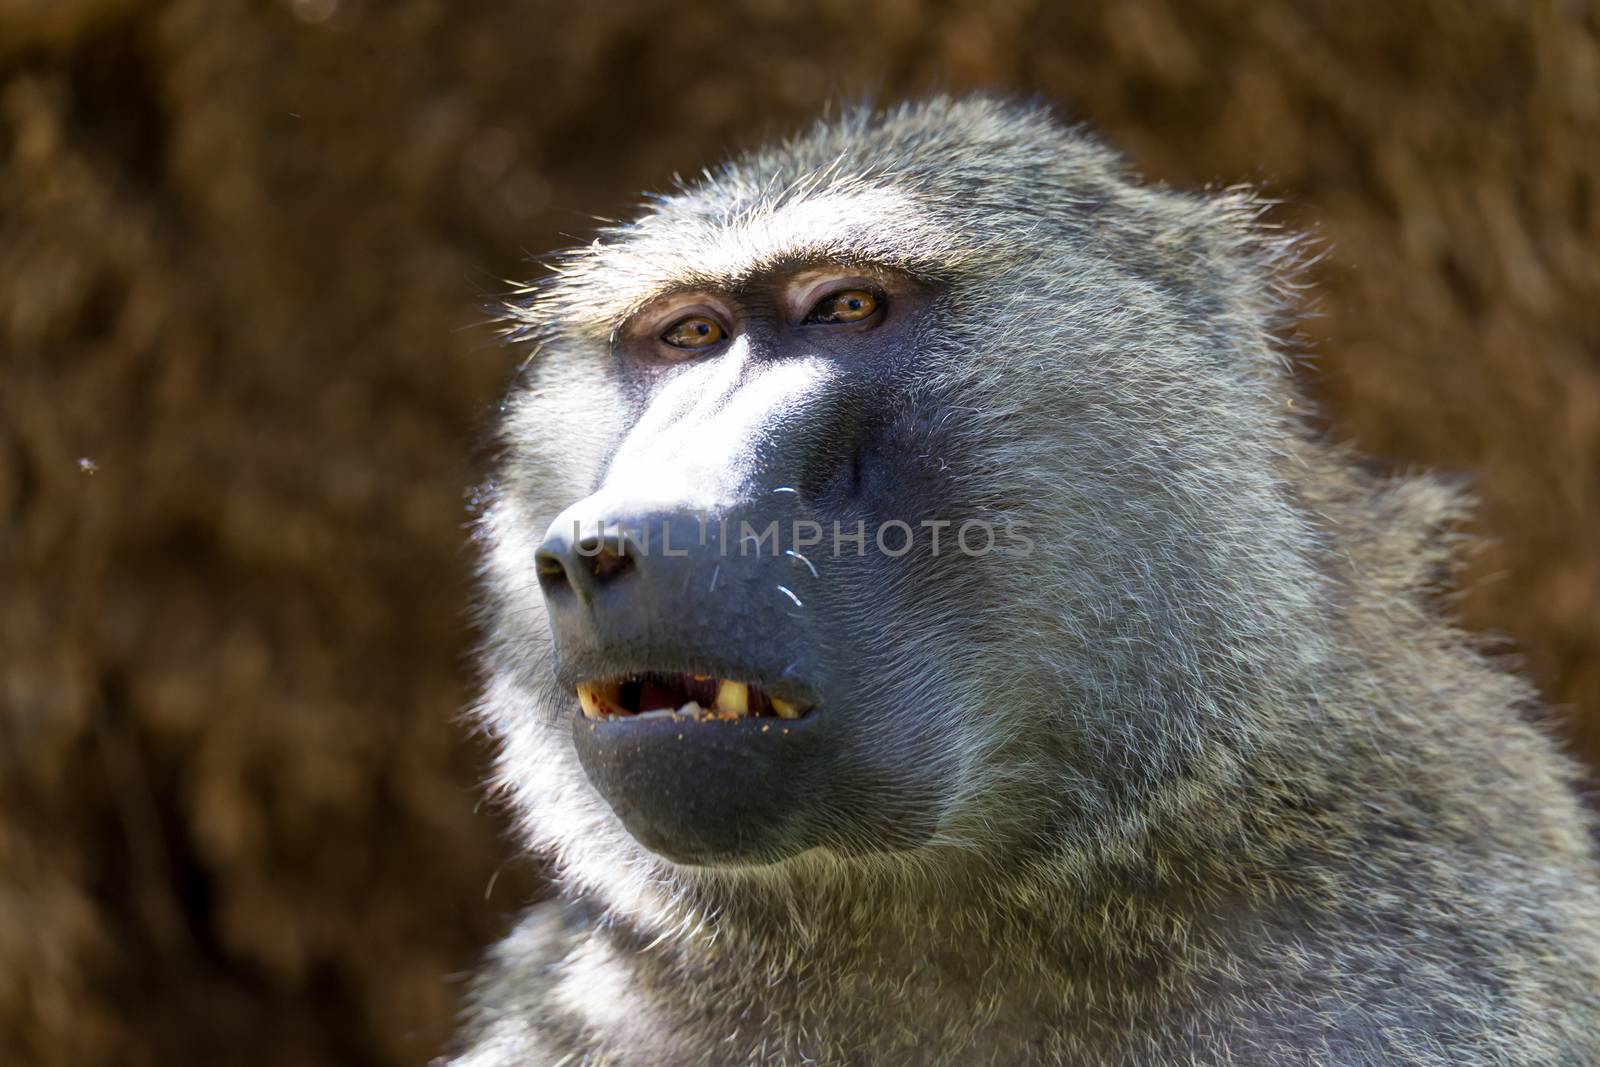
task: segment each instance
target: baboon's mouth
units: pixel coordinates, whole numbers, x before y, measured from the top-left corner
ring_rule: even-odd
[[[812,710],[809,704],[778,697],[751,683],[709,676],[682,673],[644,672],[607,680],[578,683],[576,690],[584,718],[597,721],[633,718],[641,720],[665,719],[710,722],[766,717],[787,720],[800,719]]]

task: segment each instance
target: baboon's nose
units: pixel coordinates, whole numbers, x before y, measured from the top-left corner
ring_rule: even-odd
[[[598,590],[632,571],[638,565],[639,547],[630,543],[629,535],[619,527],[613,526],[582,532],[577,524],[564,516],[551,525],[535,557],[540,584],[547,598],[567,587],[584,600],[589,600]]]
[[[716,514],[598,494],[571,506],[552,522],[533,558],[557,652],[565,665],[583,677],[606,677],[625,670],[688,669],[741,681],[762,682],[752,671],[783,655],[792,662],[807,643],[803,634],[810,570],[783,552],[779,532],[793,527],[789,494],[769,495],[758,511],[748,506]]]

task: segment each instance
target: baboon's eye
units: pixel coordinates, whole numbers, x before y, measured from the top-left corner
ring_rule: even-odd
[[[827,295],[816,304],[804,320],[809,323],[847,323],[863,321],[873,315],[882,306],[881,298],[871,290],[859,288],[848,288]]]
[[[693,315],[680,320],[667,329],[661,336],[662,341],[674,347],[684,349],[698,349],[710,347],[725,339],[726,331],[717,321],[703,315]]]

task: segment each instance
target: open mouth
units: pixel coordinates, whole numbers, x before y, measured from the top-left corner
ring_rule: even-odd
[[[786,700],[747,682],[701,675],[659,672],[644,672],[610,680],[579,683],[576,688],[583,716],[594,721],[625,719],[653,720],[734,721],[749,718],[801,719],[812,709],[809,705]]]

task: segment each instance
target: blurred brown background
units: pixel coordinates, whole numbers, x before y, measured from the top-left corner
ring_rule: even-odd
[[[465,970],[539,884],[477,788],[485,752],[456,715],[472,694],[467,486],[482,475],[484,433],[517,355],[495,346],[480,309],[537,254],[583,238],[593,215],[626,214],[637,192],[805,121],[828,99],[988,87],[1034,93],[1103,132],[1151,176],[1182,184],[1257,182],[1287,201],[1278,220],[1318,228],[1330,251],[1313,275],[1321,313],[1304,324],[1317,361],[1308,376],[1337,433],[1392,461],[1475,473],[1489,547],[1475,557],[1462,608],[1472,627],[1510,636],[1581,751],[1600,757],[1600,32],[1593,3],[1263,3],[1253,0],[716,2],[509,3],[471,0],[0,0],[0,1064],[417,1064],[438,1053],[451,1028]]]

